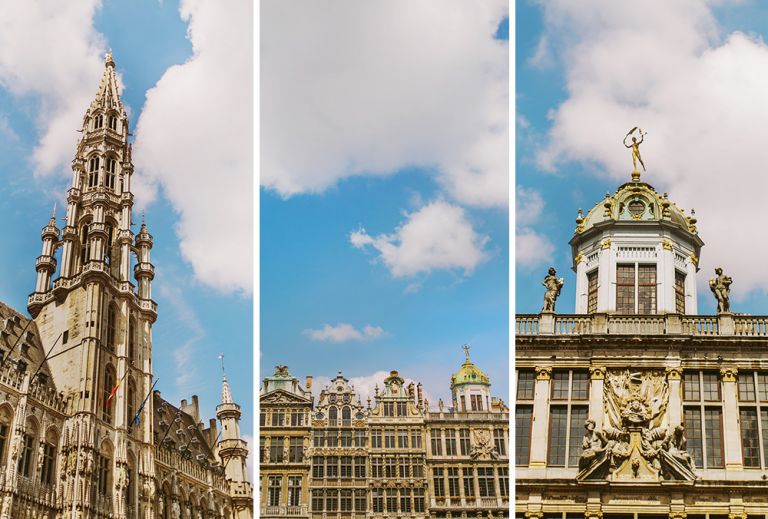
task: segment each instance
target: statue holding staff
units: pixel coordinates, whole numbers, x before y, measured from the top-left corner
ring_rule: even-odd
[[[626,135],[623,140],[625,147],[631,150],[634,170],[637,171],[637,162],[641,163],[644,172],[646,169],[640,154],[639,146],[643,141],[645,133],[638,127],[633,127]],[[635,136],[631,135],[636,131],[639,133],[639,141]],[[627,138],[631,136],[631,144],[627,144]]]

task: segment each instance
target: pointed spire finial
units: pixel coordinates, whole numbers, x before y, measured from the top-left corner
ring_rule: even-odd
[[[223,376],[222,389],[222,404],[230,403],[234,403],[229,385],[227,380],[226,375],[224,368],[224,353],[220,353],[218,357],[221,360]]]
[[[112,49],[110,48],[105,56],[105,65],[114,67],[115,63],[114,62],[112,53]]]
[[[224,363],[224,354],[222,351],[218,356],[218,357],[221,361],[221,366],[223,375],[226,380],[226,375]]]

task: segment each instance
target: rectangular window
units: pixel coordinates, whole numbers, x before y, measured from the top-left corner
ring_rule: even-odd
[[[687,449],[693,459],[695,468],[704,468],[703,459],[703,441],[701,411],[699,408],[689,407],[684,408],[684,416],[685,434],[687,438]]]
[[[439,430],[434,429],[430,431],[431,443],[431,452],[433,456],[442,456],[442,443]]]
[[[411,513],[411,489],[400,489],[400,511],[403,513]]]
[[[455,467],[451,467],[446,469],[447,470],[448,488],[448,495],[453,498],[455,497],[459,497],[459,469]]]
[[[384,431],[384,447],[387,449],[395,449],[395,433],[393,429],[388,429]]]
[[[339,458],[335,456],[328,456],[326,463],[326,478],[337,478],[338,474]]]
[[[371,469],[372,477],[375,479],[383,478],[383,467],[382,458],[377,457],[371,459]]]
[[[317,430],[313,431],[313,443],[314,447],[318,447],[321,448],[325,446],[325,435],[324,431],[320,430]]]
[[[515,465],[527,466],[529,462],[531,438],[532,414],[533,409],[532,406],[516,406],[515,413]]]
[[[399,477],[402,478],[408,478],[409,476],[409,467],[408,465],[409,459],[405,457],[403,457],[399,459]]]
[[[48,444],[44,444],[43,459],[43,463],[41,469],[41,483],[45,485],[51,485],[53,482],[55,451],[54,446]]]
[[[326,499],[325,503],[326,511],[333,512],[338,510],[338,489],[331,489],[326,491]]]
[[[348,448],[352,446],[352,430],[342,430],[340,434],[340,447],[344,448]]]
[[[8,440],[8,434],[9,428],[7,424],[0,424],[0,466],[4,466],[6,461],[5,458],[6,447]]]
[[[324,457],[320,456],[312,456],[312,477],[315,479],[322,479],[324,476]]]
[[[384,402],[383,404],[384,412],[384,416],[386,417],[390,417],[394,416],[394,402]]]
[[[260,427],[265,427],[266,425],[266,413],[262,412],[261,411],[259,419],[260,417],[259,423]]]
[[[405,429],[401,429],[397,431],[398,448],[403,449],[408,449],[408,431]]]
[[[656,309],[657,282],[656,277],[656,264],[652,265],[638,265],[638,314],[656,314]]]
[[[280,506],[280,501],[282,482],[282,476],[269,476],[268,481],[268,506]]]
[[[374,513],[384,513],[384,490],[380,488],[374,488],[372,491],[372,507]]]
[[[298,463],[302,462],[303,458],[303,437],[290,437],[289,454],[289,463]]]
[[[348,479],[352,477],[352,457],[348,456],[342,456],[341,459],[340,477],[343,479]]]
[[[313,512],[322,512],[324,509],[324,494],[323,490],[312,489],[311,507]]]
[[[700,401],[700,387],[699,372],[685,372],[683,379],[683,399],[686,401]]]
[[[516,396],[517,400],[532,400],[534,396],[535,373],[531,370],[519,370],[517,373],[517,387]]]
[[[705,424],[706,448],[707,468],[722,468],[724,465],[723,461],[722,430],[722,408],[713,408],[707,407],[705,410]]]
[[[456,435],[455,437],[456,431],[453,429],[446,429],[445,432],[446,456],[454,456],[457,454]]]
[[[276,436],[271,438],[270,449],[270,462],[275,463],[279,463],[283,462],[283,446],[284,440],[282,436]]]
[[[397,512],[398,493],[397,489],[391,488],[387,489],[386,500],[386,508],[388,512],[393,513]]]
[[[443,473],[443,468],[432,468],[433,476],[433,480],[434,496],[440,498],[445,496],[445,491]]]
[[[479,488],[479,497],[495,497],[493,467],[478,467],[477,469]]]
[[[365,447],[365,430],[361,429],[359,430],[355,430],[354,433],[354,446],[357,447]]]
[[[764,408],[760,410],[760,414],[761,426],[763,433],[762,442],[763,451],[764,455],[768,458],[768,409]]]
[[[573,406],[571,409],[568,458],[568,466],[573,467],[578,467],[579,459],[583,449],[582,446],[584,425],[588,415],[588,406]]]
[[[702,372],[703,388],[704,401],[718,402],[721,400],[720,387],[720,382],[718,373]]]
[[[397,415],[400,416],[407,416],[407,402],[398,402],[396,403]]]
[[[397,478],[396,467],[396,459],[392,457],[384,458],[385,478]]]
[[[755,391],[755,383],[754,374],[751,372],[741,372],[738,377],[738,396],[740,401],[747,402],[751,402],[755,401],[756,394]]]
[[[460,452],[462,456],[469,456],[470,452],[470,446],[469,429],[459,429],[459,436]]]
[[[483,406],[482,397],[481,395],[470,395],[471,406],[471,410],[474,411],[481,411],[483,410]]]
[[[419,513],[423,513],[425,510],[425,505],[424,488],[416,488],[413,490],[414,498],[414,512]]]
[[[498,473],[499,481],[500,493],[502,497],[509,497],[509,467],[498,467]]]
[[[291,413],[291,426],[296,427],[300,427],[304,425],[304,413],[299,410],[293,410]]]
[[[757,412],[757,408],[740,408],[739,412],[740,416],[740,427],[742,444],[743,460],[744,467],[756,468],[760,468],[760,451]]]
[[[328,430],[326,434],[326,442],[328,447],[337,447],[339,440],[339,430]]]
[[[356,456],[355,459],[355,478],[366,478],[366,458],[362,456]]]
[[[107,495],[109,488],[109,477],[111,465],[111,460],[104,456],[98,456],[98,488],[99,494],[103,495]]]
[[[411,448],[414,449],[419,449],[422,447],[422,443],[421,432],[418,430],[413,430],[411,433]]]
[[[768,401],[768,374],[764,373],[758,373],[757,377],[758,397],[761,402]]]
[[[381,429],[371,429],[371,448],[376,448],[380,449],[382,446],[382,435]]]
[[[617,313],[624,314],[635,314],[635,267],[633,263],[632,265],[617,265],[616,278],[616,307]]]
[[[352,509],[353,499],[353,495],[352,490],[340,490],[340,508],[341,512],[351,512],[353,508]]]
[[[302,476],[288,476],[288,506],[296,507],[300,506],[301,502],[301,484]]]
[[[504,432],[503,428],[494,428],[494,442],[496,449],[497,453],[501,456],[506,456],[506,448]]]
[[[550,410],[550,426],[549,437],[548,460],[548,465],[553,466],[565,466],[566,458],[566,446],[568,423],[567,417],[568,413],[568,406],[552,406]]]
[[[676,270],[675,273],[675,304],[676,312],[681,314],[685,314],[685,283],[686,275],[683,273]]]
[[[413,458],[411,469],[412,467],[413,478],[419,479],[424,477],[424,471],[423,458]]]
[[[355,511],[362,512],[367,511],[366,500],[366,494],[365,490],[354,490],[354,497],[355,501],[354,505],[355,507]]]
[[[569,384],[569,371],[556,371],[552,373],[551,382],[551,400],[568,400]]]
[[[589,375],[587,371],[578,371],[574,370],[572,373],[572,383],[571,400],[587,400],[589,396]]]
[[[274,410],[272,413],[271,420],[271,425],[274,426],[283,426],[284,418],[284,413],[282,410],[278,411],[278,410]]]
[[[593,313],[597,311],[597,304],[598,282],[598,269],[595,269],[587,274],[587,293],[588,297],[587,302],[587,313]]]
[[[474,481],[473,468],[462,468],[462,474],[464,493],[465,497],[470,498],[474,497],[475,494],[474,489]]]

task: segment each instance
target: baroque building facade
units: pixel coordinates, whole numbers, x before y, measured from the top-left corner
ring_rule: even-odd
[[[634,171],[630,180],[598,203],[585,215],[579,210],[571,245],[576,292],[575,315],[555,314],[554,303],[564,282],[552,272],[546,279],[545,309],[540,314],[516,316],[516,399],[515,414],[516,516],[530,518],[595,518],[758,519],[768,515],[768,319],[730,312],[728,299],[730,280],[720,269],[709,283],[718,303],[717,315],[698,314],[696,274],[702,245],[693,210],[687,215],[664,194],[659,194]]]
[[[278,366],[274,375],[265,378],[260,393],[260,517],[340,518],[345,517],[387,518],[508,517],[509,502],[508,409],[501,400],[490,397],[490,378],[470,361],[467,349],[466,361],[451,379],[453,406],[447,407],[440,400],[436,409],[431,409],[420,383],[408,382],[396,370],[375,386],[373,397],[363,402],[347,378],[340,373],[321,390],[316,402],[312,395],[312,377],[308,377],[304,388],[285,366]]]
[[[137,235],[132,230],[132,165],[127,114],[119,96],[115,64],[109,52],[97,93],[83,118],[82,135],[72,165],[72,182],[67,194],[66,223],[59,231],[54,214],[42,231],[42,252],[35,262],[37,277],[34,291],[28,298],[29,317],[0,303],[0,460],[1,518],[136,518],[149,519],[252,518],[252,492],[245,467],[248,447],[239,435],[240,408],[233,399],[225,376],[222,386],[222,399],[216,411],[222,427],[220,436],[214,419],[206,427],[200,417],[196,396],[176,407],[164,400],[152,381],[152,326],[158,315],[150,290],[155,270],[149,255],[154,241],[143,221]]]

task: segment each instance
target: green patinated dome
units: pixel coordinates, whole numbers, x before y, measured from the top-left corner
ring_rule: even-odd
[[[488,375],[474,365],[469,359],[467,354],[467,359],[456,373],[451,376],[451,387],[452,389],[457,386],[471,384],[479,384],[489,386],[491,385]]]

